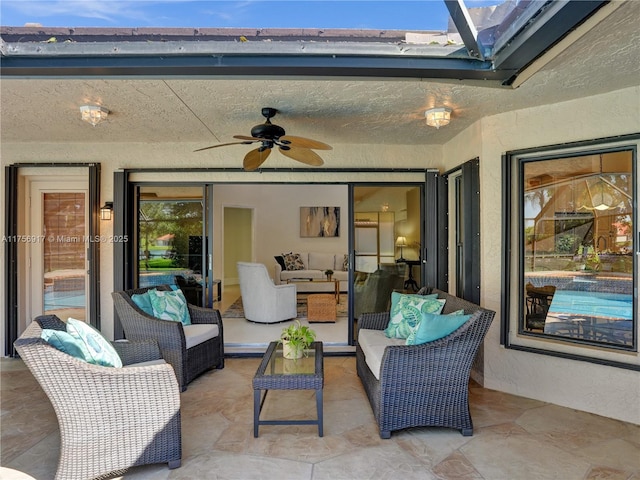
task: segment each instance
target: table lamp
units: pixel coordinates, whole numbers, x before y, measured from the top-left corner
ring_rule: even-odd
[[[402,236],[398,236],[396,240],[396,246],[400,248],[400,257],[401,258],[397,259],[401,261],[404,260],[403,255],[403,249],[406,245],[407,247],[407,242],[406,237]]]

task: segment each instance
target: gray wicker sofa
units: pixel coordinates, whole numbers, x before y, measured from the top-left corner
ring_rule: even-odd
[[[480,307],[472,303],[435,289],[431,292],[446,300],[442,313],[446,314],[462,309],[472,317],[458,329],[444,338],[420,345],[402,345],[396,340],[382,346],[383,350],[379,372],[373,373],[367,363],[361,342],[361,333],[363,329],[383,330],[388,326],[390,316],[389,312],[363,314],[358,320],[359,341],[356,348],[356,359],[357,371],[369,399],[382,438],[390,438],[391,432],[411,427],[435,426],[459,429],[464,436],[472,436],[473,428],[468,399],[468,384],[472,365],[477,352],[492,322],[495,312]],[[424,289],[417,293],[425,294],[431,291]]]
[[[42,329],[65,330],[67,325],[54,315],[37,317],[14,343],[17,351],[52,403],[60,428],[60,454],[55,480],[82,480],[104,476],[139,465],[168,463],[169,468],[180,467],[182,454],[181,433],[180,393],[175,374],[171,366],[161,359],[159,347],[155,341],[139,342],[117,342],[113,344],[126,368],[107,367],[91,364],[58,350],[41,338]]]
[[[218,326],[218,335],[188,348],[185,333],[185,327],[179,322],[158,319],[143,312],[131,299],[131,295],[144,293],[153,288],[160,290],[172,290],[167,284],[162,286],[135,289],[123,291],[112,292],[115,310],[122,325],[127,339],[137,341],[153,339],[157,341],[164,359],[173,366],[182,391],[186,390],[188,384],[199,375],[212,368],[224,369],[224,345],[222,319],[219,310],[188,305],[192,325],[208,324]]]

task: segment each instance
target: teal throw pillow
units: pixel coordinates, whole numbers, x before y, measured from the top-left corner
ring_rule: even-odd
[[[43,329],[41,333],[41,338],[55,348],[80,360],[86,361],[83,342],[75,338],[65,331],[49,329]]]
[[[123,366],[121,359],[112,345],[100,332],[86,322],[70,318],[67,321],[67,333],[83,344],[85,360],[89,363],[102,366],[120,368]]]
[[[391,294],[391,304],[390,311],[392,312],[396,309],[398,304],[401,299],[404,301],[406,300],[406,297],[411,297],[421,299],[436,299],[438,296],[438,294],[419,295],[417,294],[406,294],[393,291]]]
[[[180,322],[184,325],[190,325],[191,323],[187,302],[182,290],[168,291],[149,290],[149,295],[153,311],[153,316],[161,319]]]
[[[435,298],[431,296],[400,294],[394,291],[392,294],[392,307],[390,313],[390,320],[388,325],[384,332],[388,338],[401,338],[406,339],[413,329],[417,327],[422,318],[422,313],[435,313],[439,314],[444,306],[446,300]],[[394,296],[396,301],[394,302]]]
[[[423,313],[422,318],[416,330],[406,338],[406,345],[418,345],[422,344],[443,338],[452,333],[468,321],[471,315],[455,314],[441,315],[429,313]]]
[[[153,306],[152,308],[150,297],[148,292],[141,294],[135,294],[131,295],[131,300],[145,313],[153,317]]]

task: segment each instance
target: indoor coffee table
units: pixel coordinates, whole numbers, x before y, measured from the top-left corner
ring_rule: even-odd
[[[318,425],[318,436],[323,437],[323,387],[324,381],[323,358],[323,342],[313,342],[305,357],[295,360],[283,359],[282,345],[277,342],[271,342],[253,379],[254,399],[254,437],[258,437],[258,430],[260,425]],[[260,416],[267,394],[269,390],[315,390],[317,414],[317,419],[295,420],[260,420]]]

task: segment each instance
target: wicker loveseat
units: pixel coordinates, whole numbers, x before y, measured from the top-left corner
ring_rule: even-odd
[[[362,335],[364,329],[385,330],[390,320],[389,312],[363,314],[358,320],[358,343],[356,349],[357,370],[369,399],[382,438],[390,438],[391,432],[405,428],[423,426],[435,426],[459,429],[463,435],[470,436],[473,432],[468,400],[468,384],[473,361],[494,317],[494,312],[438,290],[432,290],[442,299],[447,299],[442,313],[447,314],[463,308],[465,314],[472,314],[468,321],[448,336],[422,345],[404,345],[396,339],[388,344],[381,343],[381,360],[379,372],[373,372],[367,363],[363,349],[368,350],[370,346],[361,343],[364,339],[379,335]],[[430,293],[424,289],[418,293]]]
[[[152,288],[163,291],[172,290],[167,284],[160,286],[112,292],[115,310],[122,324],[127,339],[134,341],[153,339],[157,341],[164,359],[173,366],[182,391],[186,390],[188,384],[199,375],[212,368],[224,369],[224,350],[223,327],[222,319],[218,310],[188,305],[189,314],[192,325],[184,326],[180,322],[158,319],[142,311],[131,298],[132,295],[145,293]],[[198,330],[203,325],[214,325],[217,329],[217,335],[204,341],[197,343]],[[188,338],[191,334],[191,330],[195,330],[195,343],[189,346]]]
[[[42,329],[65,330],[66,326],[58,317],[51,315],[36,318],[15,342],[15,348],[52,403],[59,423],[61,441],[60,454],[56,476],[56,480],[83,480],[103,476],[135,466],[158,463],[168,463],[170,469],[179,467],[181,462],[181,436],[180,393],[174,370],[161,359],[157,342],[117,342],[113,344],[125,367],[119,368],[95,365],[76,358],[55,348],[41,338]],[[134,365],[131,364],[154,361],[150,364]]]

